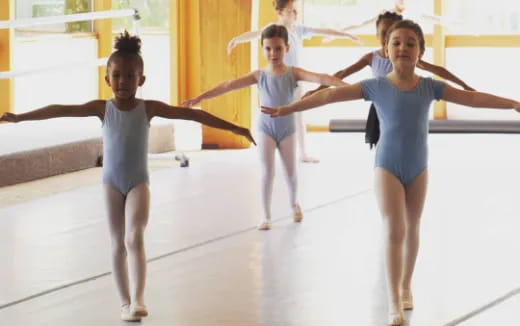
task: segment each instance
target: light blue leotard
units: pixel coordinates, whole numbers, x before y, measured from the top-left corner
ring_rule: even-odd
[[[372,60],[370,65],[372,72],[373,77],[375,78],[379,77],[383,77],[392,72],[393,68],[391,61],[387,58],[381,57],[380,53],[379,55],[379,50],[376,50],[372,52]]]
[[[106,102],[105,114],[102,127],[103,131],[103,183],[112,185],[116,189],[122,194],[126,196],[131,189],[140,184],[149,182],[147,163],[149,123],[146,111],[145,102],[141,100],[135,108],[129,111],[125,111],[119,110],[111,100]]]
[[[288,44],[290,45],[289,50],[284,57],[284,63],[289,66],[299,67],[300,63],[300,55],[303,50],[303,39],[309,39],[312,35],[312,28],[299,24],[294,24],[290,30],[288,30]]]
[[[381,134],[377,148],[375,166],[384,168],[397,177],[404,186],[410,183],[427,168],[427,158],[428,150],[427,145],[429,110],[432,100],[440,100],[445,84],[430,78],[421,77],[416,87],[409,91],[403,91],[392,85],[386,77],[363,80],[361,84],[364,99],[374,103],[380,122]]]
[[[260,102],[262,106],[275,107],[291,104],[294,100],[297,84],[294,78],[292,67],[288,66],[284,73],[279,76],[275,76],[262,69],[259,74],[258,81],[258,87],[260,95]],[[259,124],[259,130],[273,138],[278,146],[285,137],[295,133],[295,123],[294,114],[290,114],[285,116],[271,118],[268,114],[260,113]]]

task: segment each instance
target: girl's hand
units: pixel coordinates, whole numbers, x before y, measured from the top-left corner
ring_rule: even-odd
[[[238,135],[244,136],[246,138],[252,143],[256,146],[256,143],[249,130],[250,129],[239,127],[230,131]]]
[[[293,112],[289,112],[286,108],[282,107],[276,107],[272,108],[270,107],[266,107],[262,106],[261,109],[262,112],[267,114],[271,116],[271,117],[275,117],[284,116],[289,114]]]
[[[230,55],[233,49],[237,44],[234,38],[230,40],[227,47],[227,54]]]
[[[18,115],[12,113],[6,112],[1,115],[3,116],[0,116],[0,121],[11,122],[15,122],[13,123],[19,122]]]
[[[329,37],[326,37],[322,38],[322,43],[329,43],[335,40],[338,37],[327,36]]]
[[[356,36],[352,35],[350,35],[350,39],[354,42],[359,43],[357,44],[363,45],[364,43],[361,39]]]
[[[191,107],[195,105],[200,102],[200,101],[199,97],[194,97],[196,98],[189,99],[181,103],[181,105],[189,107]]]
[[[316,90],[312,90],[307,92],[302,96],[301,100],[302,99],[303,99],[310,96],[318,91]]]
[[[322,39],[322,43],[329,43],[337,39],[339,37],[331,36],[327,36],[329,37],[325,37]],[[364,43],[361,39],[353,35],[350,35],[349,39],[358,44],[363,45]]]
[[[514,106],[514,109],[518,112],[520,113],[520,102],[516,102]]]

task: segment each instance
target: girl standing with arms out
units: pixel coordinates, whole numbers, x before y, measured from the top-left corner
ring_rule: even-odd
[[[398,15],[404,16],[408,19],[412,19],[420,22],[429,23],[440,25],[448,25],[451,23],[455,23],[455,21],[448,19],[444,17],[431,14],[425,13],[422,8],[422,4],[420,4],[418,0],[410,1],[406,4],[405,0],[394,0],[393,7],[388,9],[383,10],[378,16],[372,17],[358,24],[348,26],[341,29],[344,32],[370,25],[377,21],[379,16],[386,12],[390,12],[394,13]],[[325,39],[324,38],[324,42],[329,42],[335,38],[330,37]]]
[[[387,32],[391,25],[403,19],[401,15],[391,12],[384,12],[378,16],[376,22],[377,38],[381,45],[380,49],[365,54],[362,58],[352,65],[335,73],[334,76],[343,79],[352,74],[359,71],[365,67],[370,66],[374,78],[383,77],[389,74],[392,70],[392,63],[386,54],[385,49],[385,39]],[[437,66],[429,63],[421,59],[418,60],[417,67],[430,72],[445,79],[455,83],[467,90],[475,91],[469,86],[456,76],[443,67]],[[374,105],[371,104],[367,120],[365,141],[370,144],[370,147],[376,145],[380,135],[379,124],[379,120]],[[328,88],[323,85],[314,90],[307,92],[304,97],[308,96],[321,89]]]
[[[249,130],[229,123],[203,111],[171,106],[161,102],[135,98],[138,87],[143,85],[145,81],[143,60],[140,54],[141,39],[126,32],[116,39],[115,47],[116,51],[108,58],[106,81],[113,91],[115,97],[111,100],[96,100],[80,105],[52,105],[22,114],[5,113],[0,117],[0,121],[17,122],[32,120],[41,120],[62,117],[83,117],[96,116],[102,121],[103,137],[103,180],[106,206],[112,245],[112,263],[113,273],[121,302],[121,319],[128,321],[139,321],[148,314],[144,301],[144,292],[146,276],[146,260],[144,242],[144,233],[148,220],[150,199],[148,170],[147,166],[148,140],[150,120],[155,116],[171,119],[193,120],[209,126],[229,130],[245,137],[254,142]]]
[[[335,102],[362,99],[373,102],[381,121],[381,139],[376,151],[375,172],[375,192],[384,227],[385,268],[389,309],[388,324],[393,325],[402,325],[404,321],[403,309],[413,309],[411,285],[419,244],[419,226],[426,195],[428,173],[427,168],[427,158],[428,114],[431,101],[440,99],[472,107],[506,109],[515,109],[520,113],[520,102],[484,93],[459,90],[439,81],[415,75],[415,68],[423,54],[425,49],[424,37],[419,25],[407,19],[392,25],[388,31],[386,46],[387,55],[392,62],[393,70],[388,76],[369,79],[353,85],[320,91],[300,101],[290,105],[272,108],[263,107],[262,111],[274,117],[281,116]]]
[[[266,68],[252,72],[240,78],[224,82],[212,89],[207,91],[192,99],[187,100],[183,104],[189,106],[194,105],[205,99],[213,98],[230,91],[257,84],[259,89],[261,105],[270,106],[279,106],[288,104],[294,101],[298,81],[306,81],[337,86],[346,84],[337,78],[324,74],[318,74],[306,71],[300,68],[288,66],[284,63],[284,57],[289,49],[287,28],[280,25],[271,25],[262,31],[261,42],[264,55],[269,63]],[[261,190],[263,210],[263,219],[257,228],[268,231],[271,227],[271,204],[272,190],[275,172],[275,152],[278,148],[285,171],[290,195],[290,205],[292,206],[294,222],[302,222],[303,216],[297,197],[297,180],[295,150],[295,118],[293,114],[283,117],[272,118],[260,112],[259,127],[259,148],[262,173],[262,186]]]
[[[361,42],[358,38],[347,33],[331,29],[318,28],[314,28],[302,25],[296,23],[298,12],[296,8],[296,0],[274,0],[273,4],[278,16],[277,24],[285,26],[289,34],[289,43],[290,47],[287,54],[284,59],[287,66],[299,67],[301,54],[303,45],[303,39],[309,38],[313,35],[324,36],[332,36],[336,38],[348,38],[357,42]],[[303,162],[317,163],[319,160],[308,155],[306,145],[305,136],[306,128],[301,113],[295,113],[296,125],[297,142],[299,147],[300,160]],[[227,50],[229,54],[236,45],[240,43],[249,42],[257,39],[261,36],[262,30],[257,30],[244,33],[234,38],[229,42]],[[296,89],[296,100],[301,97],[301,88]]]

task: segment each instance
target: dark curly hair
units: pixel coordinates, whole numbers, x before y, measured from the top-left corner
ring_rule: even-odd
[[[389,11],[385,11],[385,12],[380,14],[377,19],[376,22],[376,28],[378,27],[380,23],[383,19],[387,19],[395,22],[403,20],[403,16],[395,12]]]
[[[141,39],[135,35],[130,35],[126,30],[122,33],[116,37],[114,45],[115,51],[110,56],[107,63],[107,68],[111,64],[114,59],[119,58],[129,59],[136,60],[142,72],[144,68],[144,62],[141,55]]]

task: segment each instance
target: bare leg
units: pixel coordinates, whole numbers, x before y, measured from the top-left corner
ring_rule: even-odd
[[[131,296],[132,304],[144,305],[144,291],[146,280],[146,257],[144,243],[144,233],[149,217],[149,211],[150,193],[148,185],[143,183],[131,189],[127,196],[125,211],[128,219],[127,229],[125,241],[129,254],[129,261],[131,280]]]
[[[297,195],[298,195],[297,173],[296,160],[296,140],[294,134],[283,139],[279,145],[279,150],[281,158],[284,168],[290,196],[290,204],[293,210],[293,216],[295,222],[301,222],[303,218]]]
[[[428,173],[426,170],[413,180],[414,181],[405,187],[406,195],[406,229],[404,257],[404,271],[401,289],[402,293],[403,307],[406,309],[413,309],[413,304],[411,290],[411,283],[419,247],[420,239],[420,217],[421,217],[426,197],[427,187]]]
[[[127,265],[127,253],[124,240],[125,238],[125,216],[124,212],[125,206],[125,197],[111,185],[104,184],[105,202],[108,218],[112,247],[112,270],[118,292],[122,306],[129,305],[131,301],[129,290],[128,272]]]
[[[377,202],[383,219],[383,223],[385,266],[389,312],[389,323],[392,325],[400,325],[403,321],[400,290],[402,282],[403,272],[403,247],[405,235],[405,192],[404,188],[398,179],[387,170],[379,167],[375,169],[375,189]]]
[[[271,202],[273,185],[275,173],[275,152],[277,145],[273,138],[261,132],[258,135],[258,147],[261,166],[261,186],[262,204],[264,216],[263,220],[259,226],[259,230],[267,230],[270,228],[271,210]]]

